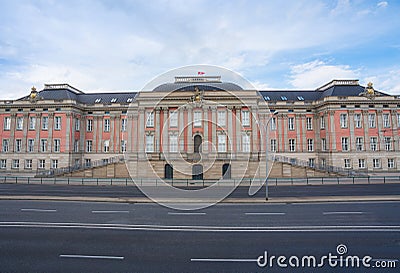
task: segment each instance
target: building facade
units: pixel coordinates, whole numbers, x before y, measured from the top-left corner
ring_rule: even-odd
[[[0,100],[0,142],[1,146],[0,173],[18,172],[39,173],[69,167],[73,169],[90,168],[100,161],[106,163],[115,157],[124,154],[129,173],[134,177],[150,177],[195,179],[224,177],[231,178],[266,176],[266,154],[285,157],[291,160],[307,162],[310,168],[334,166],[349,170],[368,172],[394,172],[400,169],[399,143],[400,131],[400,98],[374,90],[372,84],[365,87],[360,85],[357,80],[335,80],[315,90],[286,90],[268,91],[246,90],[235,84],[221,81],[221,77],[197,76],[193,77],[175,77],[175,81],[163,84],[153,89],[139,92],[103,93],[85,93],[67,84],[46,84],[41,92],[33,89],[27,96],[14,100]]]

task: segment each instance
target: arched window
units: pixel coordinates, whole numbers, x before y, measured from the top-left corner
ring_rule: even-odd
[[[200,135],[196,135],[194,138],[194,153],[200,153],[201,151],[202,137]]]
[[[167,179],[173,179],[173,167],[169,164],[165,164],[164,173],[164,178]]]
[[[229,163],[225,163],[224,165],[223,163],[222,170],[222,178],[225,179],[230,179],[231,177],[231,167]]]

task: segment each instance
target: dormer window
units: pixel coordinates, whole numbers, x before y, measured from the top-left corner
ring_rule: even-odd
[[[266,101],[270,101],[271,100],[269,96],[264,96],[264,98]]]
[[[281,100],[283,101],[287,101],[287,97],[285,96],[281,96]]]
[[[304,101],[304,97],[300,96],[299,96],[296,98],[300,101]]]
[[[95,101],[95,103],[100,103],[101,102],[101,98],[97,98]]]
[[[112,98],[111,101],[111,103],[115,103],[117,100],[117,98]]]
[[[129,103],[133,101],[133,98],[128,98],[126,102]]]

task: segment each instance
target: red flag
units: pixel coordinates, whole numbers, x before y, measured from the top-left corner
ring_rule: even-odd
[[[201,71],[200,71],[199,70],[198,75],[204,75],[206,73]]]

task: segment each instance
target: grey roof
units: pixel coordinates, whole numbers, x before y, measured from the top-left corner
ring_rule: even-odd
[[[91,104],[100,103],[104,104],[115,103],[129,103],[133,101],[138,93],[136,92],[128,92],[106,93],[86,93],[80,92],[82,93],[75,92],[69,89],[51,89],[49,90],[45,89],[38,92],[38,97],[47,100],[74,100],[80,103],[85,104]],[[19,99],[20,100],[25,100],[29,98],[29,95]]]
[[[263,97],[265,101],[313,101],[321,99],[325,97],[332,96],[359,96],[359,94],[365,91],[365,87],[358,85],[335,85],[323,91],[315,90],[278,90],[260,91],[260,93]],[[376,94],[382,96],[389,96],[389,95],[380,91],[375,91]]]
[[[233,91],[244,90],[238,85],[233,83],[227,82],[206,82],[196,83],[190,82],[186,82],[184,83],[168,83],[162,84],[153,89],[153,91],[163,91],[167,92],[178,91],[194,91],[195,86],[196,86],[201,90],[210,91],[214,90],[223,91]]]

